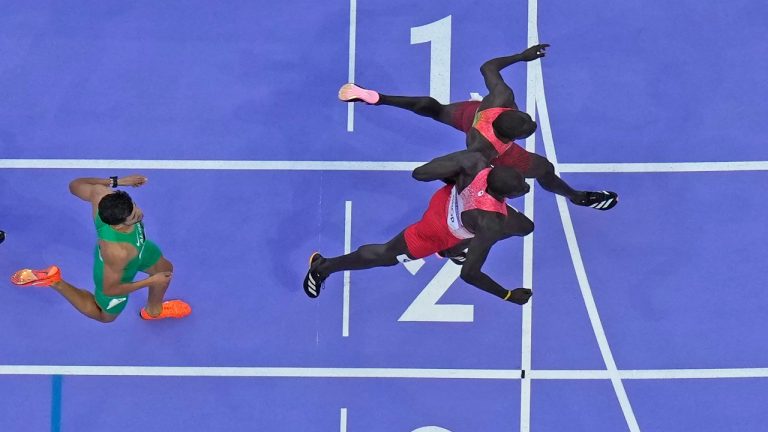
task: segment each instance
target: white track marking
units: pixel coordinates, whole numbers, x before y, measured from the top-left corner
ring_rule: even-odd
[[[426,162],[390,161],[284,161],[208,160],[155,160],[87,159],[0,159],[0,168],[13,169],[146,169],[169,170],[228,170],[311,171],[323,170],[328,171],[411,171]],[[678,172],[768,171],[768,161],[734,161],[730,162],[686,162],[664,163],[561,163],[558,167],[560,173],[647,173]]]
[[[357,5],[357,0],[350,0],[349,40],[349,53],[348,76],[348,82],[353,83],[355,82],[356,41]],[[354,131],[354,109],[355,103],[348,103],[347,106],[348,113],[347,118],[347,131],[350,132]]]
[[[535,297],[531,297],[529,301],[522,309],[521,369],[527,372],[532,369],[532,308]],[[528,378],[521,381],[520,414],[520,432],[530,432],[531,392],[531,382]],[[533,289],[533,250],[534,244],[533,239],[535,232],[523,238],[523,287]],[[535,118],[536,107],[537,75],[538,69],[534,68],[533,62],[527,62],[526,111]],[[538,44],[537,13],[537,0],[528,0],[528,46]],[[535,183],[532,178],[527,180],[531,190],[525,197],[525,214],[529,219],[534,220],[534,201]],[[525,147],[528,152],[536,153],[536,136],[535,134],[525,140]]]
[[[162,366],[116,366],[34,365],[0,365],[0,375],[56,375],[79,376],[196,376],[219,377],[277,377],[300,378],[387,378],[519,380],[521,371],[517,369],[508,370],[500,369],[432,369],[406,368],[316,368],[294,367],[184,367]],[[628,380],[663,379],[727,379],[768,378],[768,368],[731,368],[727,369],[684,369],[630,370],[618,371],[620,378]],[[533,370],[526,373],[526,379],[543,380],[579,380],[583,379],[606,380],[612,379],[611,373],[606,370]]]
[[[349,337],[350,298],[350,271],[343,271],[343,322],[342,337]],[[352,201],[345,201],[345,219],[344,242],[344,254],[349,254],[351,251],[351,235],[352,213]]]
[[[340,413],[340,432],[347,432],[347,417],[348,415],[347,408],[341,408]]]
[[[558,195],[556,199],[568,246],[579,285],[598,345],[629,429],[633,432],[639,432],[640,429],[620,376],[603,328],[588,279],[576,237],[568,205],[564,197]],[[557,159],[551,126],[549,120],[540,62],[533,62],[538,71],[536,108],[540,115],[541,130],[546,154],[548,159],[555,167],[555,171],[559,175]]]

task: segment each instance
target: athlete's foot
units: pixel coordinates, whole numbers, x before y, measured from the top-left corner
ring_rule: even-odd
[[[54,265],[42,270],[24,269],[15,272],[10,279],[13,284],[21,286],[38,286],[47,287],[61,281],[61,273],[60,268]]]
[[[325,278],[320,275],[317,271],[318,266],[324,262],[325,258],[321,256],[317,251],[310,256],[310,266],[303,283],[303,288],[305,292],[310,298],[314,298],[318,297],[322,288]]]
[[[140,317],[145,320],[157,320],[169,318],[183,318],[191,314],[192,310],[190,305],[181,300],[170,300],[162,302],[161,311],[151,314],[146,307],[141,309],[140,313]]]
[[[521,305],[523,305],[527,303],[532,295],[532,290],[525,288],[517,288],[508,292],[504,300]]]
[[[375,91],[366,89],[352,83],[347,83],[340,88],[338,96],[341,101],[348,102],[356,102],[360,101],[372,105],[377,104],[380,99],[379,93]]]
[[[611,191],[601,191],[593,192],[589,191],[587,192],[583,192],[578,199],[571,199],[571,202],[577,205],[589,207],[599,210],[608,210],[614,207],[618,202],[618,194]]]
[[[453,256],[448,256],[447,251],[438,252],[437,255],[442,258],[448,258],[454,263],[458,265],[463,265],[466,260],[467,253],[468,249],[464,249],[464,250]]]

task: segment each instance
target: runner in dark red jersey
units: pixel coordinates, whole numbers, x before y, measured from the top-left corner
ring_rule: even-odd
[[[328,259],[315,252],[310,259],[310,267],[303,284],[308,297],[317,297],[326,278],[336,272],[394,265],[463,246],[467,248],[460,277],[467,282],[502,299],[519,304],[525,304],[531,295],[531,289],[521,288],[507,290],[493,280],[481,270],[492,246],[500,240],[514,236],[524,236],[533,231],[533,223],[527,217],[506,205],[505,200],[523,195],[529,191],[529,187],[518,172],[508,167],[490,167],[484,156],[477,152],[466,150],[437,158],[413,171],[413,177],[420,181],[444,180],[447,184],[434,194],[425,213],[420,221],[411,225],[385,244],[370,244],[362,246],[350,254]]]
[[[527,151],[513,141],[526,138],[534,133],[537,127],[535,121],[526,113],[518,110],[513,92],[500,75],[500,71],[510,65],[522,61],[528,62],[545,56],[547,44],[533,46],[518,54],[493,59],[483,64],[481,70],[489,93],[482,101],[466,101],[444,105],[431,97],[389,96],[349,83],[341,87],[338,98],[346,102],[363,102],[373,105],[388,105],[402,108],[451,126],[467,134],[467,146],[469,150],[482,153],[494,166],[510,166],[527,178],[534,178],[546,190],[567,197],[572,203],[601,210],[609,210],[618,203],[618,194],[610,191],[578,191],[573,189],[555,173],[554,166],[544,157]]]

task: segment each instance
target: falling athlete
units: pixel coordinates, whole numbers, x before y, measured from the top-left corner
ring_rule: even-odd
[[[429,117],[466,133],[468,150],[482,153],[493,165],[512,167],[526,178],[535,178],[544,189],[567,198],[576,205],[591,207],[600,210],[609,210],[618,203],[618,194],[608,191],[576,191],[556,174],[553,164],[540,155],[526,151],[513,141],[529,137],[536,131],[537,125],[530,115],[518,109],[513,92],[503,79],[500,70],[520,61],[529,62],[545,56],[548,43],[533,46],[518,54],[492,59],[482,65],[481,70],[489,94],[480,101],[465,101],[445,105],[430,97],[390,96],[349,83],[342,86],[339,92],[339,99],[346,102],[364,102],[371,105],[387,105],[409,110],[419,115]]]
[[[465,150],[437,158],[413,170],[413,177],[420,181],[444,180],[447,184],[434,194],[425,213],[420,221],[411,225],[385,244],[373,244],[363,245],[350,254],[332,258],[326,258],[316,252],[310,259],[310,267],[303,284],[306,294],[313,298],[318,296],[325,281],[331,274],[346,270],[357,270],[393,265],[444,251],[454,250],[458,247],[467,247],[460,276],[464,281],[504,300],[519,304],[525,304],[531,296],[531,290],[526,288],[506,289],[481,270],[493,245],[499,241],[514,236],[525,236],[532,232],[534,225],[527,217],[506,205],[505,200],[523,195],[531,189],[518,172],[508,167],[490,167],[481,153]]]

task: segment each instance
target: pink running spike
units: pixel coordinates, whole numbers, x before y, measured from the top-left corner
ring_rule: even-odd
[[[351,83],[347,83],[340,88],[338,95],[340,100],[346,102],[354,102],[361,101],[371,105],[375,104],[379,101],[380,97],[378,92],[372,90],[368,90]]]

